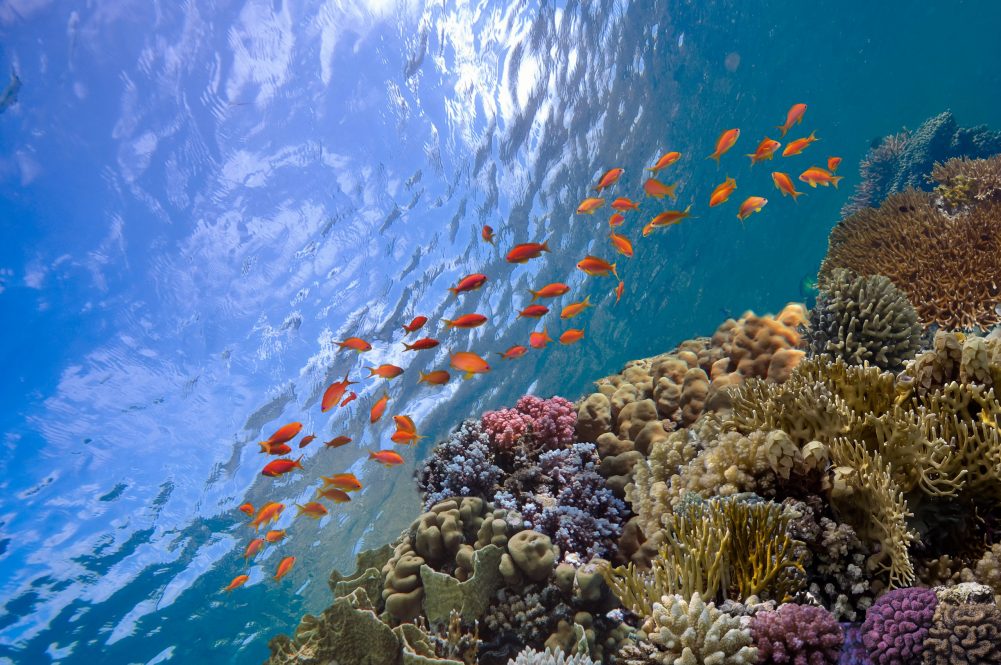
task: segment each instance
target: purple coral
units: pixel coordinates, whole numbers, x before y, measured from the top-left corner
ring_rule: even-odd
[[[417,472],[417,484],[424,497],[425,510],[448,497],[476,496],[491,500],[504,474],[503,470],[493,463],[490,445],[490,439],[478,422],[467,419],[447,437],[445,441],[438,444]]]
[[[844,644],[838,661],[838,665],[870,665],[869,655],[862,641],[861,624],[849,623],[840,623],[844,634]]]
[[[568,448],[549,451],[539,456],[538,484],[531,490],[518,493],[498,492],[495,499],[500,506],[521,512],[528,527],[549,535],[564,554],[574,553],[588,560],[596,556],[604,556],[612,549],[622,530],[628,511],[624,503],[607,487],[603,478],[596,472],[600,461],[594,443],[577,443]]]
[[[903,665],[921,661],[928,632],[932,625],[938,601],[935,592],[930,589],[910,587],[891,590],[878,599],[869,609],[862,625],[862,639],[870,654],[871,663],[881,665]]]
[[[844,638],[843,631],[833,615],[824,608],[787,602],[775,611],[758,612],[752,619],[749,627],[759,654],[759,663],[789,663],[795,665],[837,665]]]
[[[494,445],[502,449],[511,448],[524,434],[531,434],[533,448],[541,450],[553,450],[567,447],[574,441],[576,420],[576,412],[571,402],[561,397],[556,396],[546,399],[531,395],[525,395],[519,399],[514,408],[509,408],[486,412],[482,418],[483,429],[489,434]]]

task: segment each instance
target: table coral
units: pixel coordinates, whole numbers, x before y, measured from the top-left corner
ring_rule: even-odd
[[[827,281],[822,286],[815,306],[810,313],[810,324],[806,334],[810,352],[815,355],[822,354],[841,359],[850,364],[860,365],[866,363],[894,372],[902,370],[904,362],[913,358],[920,346],[922,335],[916,312],[904,293],[887,278],[880,275],[860,276],[841,268],[832,271]]]
[[[844,639],[843,631],[831,613],[820,607],[788,603],[782,605],[775,611],[758,612],[750,620],[749,628],[761,662],[768,663],[803,665],[836,665]]]
[[[925,648],[924,644],[933,622],[938,601],[935,593],[932,589],[908,587],[892,590],[885,594],[870,608],[862,625],[862,640],[869,652],[872,662],[877,665],[905,665],[921,662]]]
[[[948,329],[988,328],[1001,322],[1001,316],[995,308],[1001,298],[1001,193],[994,190],[989,198],[975,199],[952,215],[946,212],[935,193],[908,190],[887,198],[878,209],[866,208],[839,222],[830,234],[828,251],[821,265],[819,279],[821,284],[829,282],[834,268],[848,268],[861,275],[884,275],[906,294],[925,328],[935,325]],[[976,162],[966,162],[970,178],[983,177],[984,167]],[[993,170],[1001,170],[1001,156],[990,159]]]

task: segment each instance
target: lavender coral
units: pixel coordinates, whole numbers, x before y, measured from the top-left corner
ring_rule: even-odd
[[[862,639],[871,656],[871,662],[880,665],[903,665],[921,662],[926,638],[932,625],[938,600],[934,591],[930,589],[909,587],[892,590],[881,597],[869,610],[862,626]]]
[[[843,631],[832,614],[826,610],[816,606],[788,603],[780,606],[776,611],[758,612],[752,619],[749,626],[754,643],[758,650],[760,663],[789,663],[795,665],[836,665],[844,639]]]
[[[438,502],[451,497],[478,496],[490,501],[504,474],[503,470],[493,463],[489,436],[477,421],[466,420],[448,436],[446,440],[437,445],[417,473],[417,484],[424,497],[424,506],[426,510]]]

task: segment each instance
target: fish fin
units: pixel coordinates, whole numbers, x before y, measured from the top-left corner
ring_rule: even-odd
[[[402,342],[405,348],[405,350],[413,350],[413,345],[407,344],[406,342]]]
[[[781,137],[785,137],[787,130],[784,125],[782,126],[776,126],[776,129],[780,131],[781,133]]]
[[[550,252],[551,251],[549,247],[548,246],[548,241],[543,241],[543,243],[541,243],[541,250],[546,252]]]
[[[707,157],[706,159],[711,159],[715,160],[717,164],[717,168],[719,168],[720,164],[720,155],[713,153],[713,154]]]
[[[374,368],[370,367],[365,367],[370,373],[368,378],[372,378],[371,377],[376,375],[376,372]]]
[[[675,189],[677,185],[677,183],[667,186],[666,185],[667,194],[672,200],[676,199]]]
[[[816,188],[817,186],[817,184],[815,180],[811,180],[813,181],[809,181],[809,183],[812,188]]]
[[[451,329],[453,326],[454,328],[452,320],[444,319],[441,320],[447,325],[447,328]]]
[[[814,141],[819,141],[820,139],[815,136],[815,131],[816,130],[812,131],[808,138],[812,139]]]
[[[832,177],[832,182],[835,188],[836,188],[837,190],[839,181],[844,178],[841,176],[836,176]]]
[[[368,459],[378,459],[376,454],[373,451],[369,450],[368,452],[369,456]]]
[[[294,462],[293,467],[297,467],[301,469],[303,469],[302,465],[301,464],[301,460],[303,459],[304,455],[300,455],[300,457]]]
[[[590,299],[589,295],[587,295],[584,300],[583,302],[585,306],[590,307],[588,306],[593,306],[591,302],[590,303]]]
[[[756,155],[754,154],[746,154],[745,156],[749,157],[750,158],[751,166],[753,167],[757,160],[756,159]]]
[[[529,288],[529,292],[533,295],[530,302],[535,302],[535,300],[539,297],[537,292],[530,289]]]
[[[794,190],[788,194],[794,199],[795,202],[797,200],[799,196],[803,195],[805,193]],[[784,191],[783,194],[785,195]]]
[[[616,270],[616,264],[612,262],[611,267],[611,271],[614,276],[618,279],[618,276]]]
[[[474,376],[474,372],[468,371],[464,373],[463,378],[464,379],[469,379]]]

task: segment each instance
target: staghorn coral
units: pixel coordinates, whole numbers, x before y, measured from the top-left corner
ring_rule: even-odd
[[[925,640],[933,623],[938,600],[934,591],[930,589],[909,587],[891,590],[880,598],[869,610],[861,628],[863,642],[870,655],[872,662],[878,665],[904,665],[920,662],[923,656]]]
[[[530,648],[519,653],[517,657],[509,661],[507,665],[593,665],[593,661],[586,655],[582,655],[566,656],[563,651],[559,650],[553,652],[550,648],[546,648],[545,652],[540,653]]]
[[[821,286],[831,281],[834,268],[847,268],[862,275],[884,275],[906,294],[924,326],[936,325],[949,329],[989,328],[1001,321],[995,306],[1001,299],[1001,194],[995,191],[989,198],[977,199],[950,215],[941,208],[934,194],[912,190],[889,196],[878,209],[866,208],[839,222],[830,234],[828,251],[818,272]],[[1001,161],[1001,156],[990,161]]]
[[[902,191],[908,187],[927,187],[927,178],[935,163],[961,157],[974,159],[990,157],[1001,152],[1001,133],[989,130],[984,126],[960,128],[950,112],[945,112],[926,121],[914,132],[907,130],[887,137],[872,148],[861,162],[860,169],[861,181],[849,201],[842,209],[842,216],[846,217],[865,208],[877,207],[889,194]]]
[[[855,365],[869,363],[882,369],[896,372],[901,370],[905,361],[911,359],[920,347],[922,331],[917,319],[917,313],[903,292],[888,279],[880,275],[860,276],[841,268],[832,271],[818,296],[816,305],[810,312],[810,323],[806,336],[810,353],[814,355],[824,354]]]
[[[750,632],[743,627],[740,619],[720,612],[713,603],[707,603],[696,593],[688,599],[677,595],[667,595],[654,605],[652,614],[642,626],[649,643],[655,650],[649,662],[677,665],[712,663],[716,665],[750,665],[757,662],[758,652],[752,645]]]
[[[467,420],[449,434],[445,441],[438,444],[417,471],[417,485],[424,498],[424,509],[429,509],[433,505],[451,497],[477,496],[490,501],[505,473],[494,463],[489,436],[475,420]]]
[[[759,662],[770,663],[788,663],[796,665],[836,665],[844,639],[843,631],[831,613],[820,607],[787,603],[772,611],[757,612],[751,619],[749,626],[754,645],[758,650]]]

